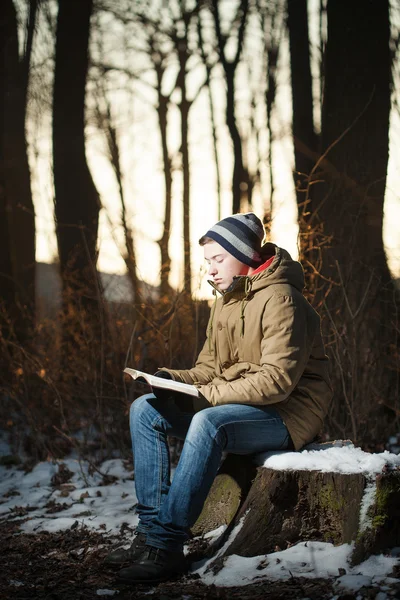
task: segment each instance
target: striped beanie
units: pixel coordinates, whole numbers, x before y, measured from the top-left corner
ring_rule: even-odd
[[[254,213],[245,213],[243,214],[235,214],[223,219],[210,228],[200,240],[201,244],[204,237],[210,238],[219,244],[232,255],[241,262],[251,267],[255,267],[259,266],[262,259],[260,258],[261,245],[264,238],[265,232],[262,222]]]

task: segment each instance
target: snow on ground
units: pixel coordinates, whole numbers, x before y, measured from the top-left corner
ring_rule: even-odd
[[[345,583],[347,577],[349,582],[354,582],[356,578],[368,579],[368,585],[380,582],[384,583],[394,567],[398,562],[398,558],[394,557],[374,556],[355,568],[350,568],[348,562],[352,548],[351,544],[346,544],[336,547],[329,543],[319,542],[301,542],[285,550],[267,555],[248,558],[234,555],[227,557],[223,569],[215,576],[210,573],[206,573],[207,565],[203,565],[196,570],[204,583],[220,586],[231,586],[244,585],[265,579],[288,579],[293,576],[329,578],[335,578],[339,584],[341,578]],[[346,575],[339,579],[339,569],[345,569]]]
[[[68,481],[55,487],[51,481],[59,472],[59,463],[43,462],[36,465],[29,474],[16,468],[0,467],[0,519],[11,517],[21,521],[21,532],[32,533],[45,530],[51,532],[69,529],[75,523],[109,535],[120,536],[122,523],[128,525],[123,542],[129,543],[129,536],[137,523],[135,511],[136,499],[132,473],[121,459],[107,460],[95,471],[88,462],[71,459],[60,460],[73,474]],[[242,586],[265,580],[287,579],[293,576],[333,578],[338,596],[343,590],[356,591],[364,586],[377,588],[380,600],[390,598],[390,584],[400,581],[390,577],[394,566],[398,564],[400,549],[393,549],[392,556],[373,556],[357,567],[350,567],[349,562],[352,546],[347,544],[336,547],[329,543],[309,542],[299,543],[283,551],[261,556],[246,558],[234,555],[227,558],[222,569],[215,575],[206,570],[211,560],[193,564],[192,569],[205,584],[220,586]],[[368,454],[350,444],[342,447],[332,447],[298,452],[272,453],[260,457],[261,464],[275,469],[300,469],[371,474],[379,473],[385,465],[394,468],[400,467],[400,456],[385,451],[380,454]],[[104,475],[116,478],[111,484],[104,485]],[[240,528],[240,524],[231,534],[229,542]],[[217,537],[222,530],[208,534]]]
[[[37,464],[30,473],[26,474],[22,471],[0,467],[0,496],[8,495],[7,499],[3,497],[0,506],[0,518],[11,511],[18,512],[18,507],[24,507],[28,510],[30,519],[21,525],[21,531],[28,533],[45,530],[51,532],[69,529],[76,521],[93,529],[114,534],[118,533],[123,522],[134,528],[138,522],[134,509],[137,502],[133,482],[132,472],[127,470],[121,460],[115,459],[105,461],[100,468],[101,473],[118,478],[115,484],[102,486],[103,476],[95,471],[92,475],[89,463],[71,459],[61,461],[73,474],[70,480],[58,489],[51,485],[51,479],[58,474],[58,465],[50,462],[42,462]],[[53,512],[52,502],[66,506],[61,512]]]

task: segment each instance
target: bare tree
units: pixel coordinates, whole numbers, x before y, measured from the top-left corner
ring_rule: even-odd
[[[300,239],[300,252],[304,252],[307,245],[307,217],[312,211],[311,193],[305,201],[308,178],[315,164],[317,155],[317,138],[314,128],[312,82],[310,58],[310,44],[308,26],[308,0],[288,0],[287,9],[287,24],[289,32],[290,50],[292,105],[292,129],[294,146],[295,168],[294,177],[299,217]]]
[[[97,82],[97,98],[96,107],[97,127],[105,134],[108,157],[116,178],[121,206],[121,220],[125,243],[125,248],[121,255],[125,262],[132,288],[132,292],[133,296],[132,301],[134,305],[139,304],[142,296],[141,283],[137,273],[137,264],[136,253],[132,229],[128,223],[128,212],[124,186],[124,180],[121,159],[121,153],[119,135],[118,129],[113,114],[111,104],[104,86],[105,74],[104,69]]]
[[[97,234],[100,203],[87,163],[85,151],[85,89],[88,66],[88,48],[92,7],[92,0],[83,0],[79,3],[59,0],[56,47],[53,106],[53,144],[56,228],[63,288],[64,311],[69,313],[75,307],[87,308],[90,314],[98,292],[98,282],[96,269],[97,253]]]
[[[322,113],[322,153],[314,170],[318,176],[310,224],[320,223],[331,244],[318,249],[322,277],[316,298],[324,312],[324,327],[332,360],[336,399],[332,415],[335,421],[356,439],[370,437],[376,428],[387,427],[382,420],[372,417],[386,406],[391,419],[399,413],[399,324],[395,290],[387,264],[383,241],[383,213],[388,159],[391,70],[389,9],[387,0],[355,1],[350,4],[341,0],[328,0],[327,10],[328,24],[325,70],[325,82]]]
[[[247,171],[244,166],[243,161],[242,141],[236,120],[235,87],[235,76],[242,52],[243,48],[249,5],[248,0],[240,0],[234,20],[232,24],[232,28],[237,31],[237,42],[235,55],[232,60],[227,59],[226,46],[230,35],[222,31],[219,2],[216,0],[212,0],[212,10],[214,18],[216,35],[220,60],[224,70],[226,81],[227,90],[226,95],[226,123],[232,140],[234,157],[234,162],[232,180],[232,207],[233,213],[239,213],[242,199],[247,199],[248,187],[249,184]]]
[[[162,143],[166,193],[166,216],[164,224],[164,234],[159,242],[161,250],[168,262],[162,261],[162,273],[168,274],[170,267],[169,257],[166,252],[166,244],[169,239],[172,191],[171,162],[167,146],[166,121],[167,113],[173,92],[179,90],[179,96],[178,107],[180,115],[180,132],[181,136],[180,151],[182,163],[182,174],[183,190],[182,194],[183,212],[184,277],[184,291],[190,295],[192,276],[191,272],[190,207],[190,156],[189,133],[189,113],[199,94],[204,84],[200,83],[193,97],[189,97],[187,87],[188,64],[192,54],[190,46],[190,33],[201,8],[201,1],[195,3],[192,9],[187,8],[185,0],[179,0],[175,7],[167,6],[168,20],[164,21],[162,13],[155,18],[151,18],[146,14],[140,13],[140,19],[142,23],[153,28],[155,32],[154,36],[150,39],[150,53],[157,77],[158,116]],[[165,95],[162,91],[162,80],[165,73],[165,63],[168,55],[163,52],[159,36],[169,39],[172,43],[170,54],[176,57],[177,63],[177,75],[169,95]],[[164,275],[162,281],[167,281]]]
[[[172,184],[173,180],[172,157],[169,149],[167,132],[168,118],[168,113],[171,101],[172,90],[167,95],[163,90],[164,77],[167,69],[168,55],[157,41],[156,31],[149,39],[149,52],[156,75],[157,107],[158,122],[161,142],[165,192],[164,226],[162,235],[158,242],[160,248],[161,262],[160,292],[162,297],[167,297],[170,293],[169,276],[171,268],[171,260],[169,252],[169,244],[171,228],[172,198]]]
[[[4,0],[0,5],[0,113],[2,117],[0,128],[0,267],[1,297],[10,320],[3,330],[3,334],[10,335],[10,324],[20,341],[26,340],[35,310],[35,219],[32,199],[25,126],[29,77],[29,71],[38,4],[38,0],[30,0],[28,7],[28,16],[23,56],[19,57],[17,16],[12,0]]]
[[[182,198],[183,206],[184,270],[184,290],[190,293],[191,285],[190,230],[190,159],[189,136],[189,111],[201,91],[203,84],[200,84],[197,91],[192,98],[188,97],[187,89],[188,61],[192,55],[189,39],[191,29],[200,9],[201,2],[196,2],[193,9],[186,9],[186,2],[180,0],[173,5],[161,6],[153,4],[144,13],[142,4],[122,10],[115,10],[115,7],[104,7],[126,26],[131,26],[138,31],[138,24],[140,28],[141,48],[135,47],[135,53],[145,55],[152,70],[154,70],[156,82],[154,86],[142,78],[140,73],[117,65],[103,64],[107,69],[114,69],[123,73],[156,92],[156,106],[161,143],[165,190],[165,206],[163,234],[158,242],[161,255],[161,279],[160,290],[162,296],[169,296],[170,288],[168,279],[171,267],[171,261],[168,247],[170,238],[171,222],[173,170],[173,156],[169,147],[167,131],[169,110],[173,104],[172,97],[174,93],[179,92],[179,99],[176,104],[180,113],[180,126],[181,142],[179,151],[182,166],[183,192]],[[168,68],[175,63],[176,67],[172,81],[168,86],[170,92],[165,93],[165,80],[167,71],[173,74],[173,69]]]
[[[95,85],[98,90],[97,117],[97,127],[104,132],[107,140],[108,157],[116,174],[121,202],[121,218],[125,239],[125,249],[122,253],[133,287],[139,291],[140,279],[138,275],[133,230],[128,225],[128,203],[125,197],[121,167],[116,166],[115,161],[120,162],[119,135],[116,124],[110,121],[112,114],[112,104],[107,95],[104,84],[109,73],[115,72],[126,77],[128,81],[125,91],[129,89],[130,83],[134,86],[129,93],[132,97],[140,94],[140,99],[153,108],[157,113],[162,152],[162,161],[165,190],[164,222],[162,235],[158,241],[161,258],[160,281],[160,297],[168,297],[170,293],[169,276],[171,268],[171,259],[169,253],[169,245],[171,224],[173,167],[173,160],[168,141],[168,116],[174,85],[168,94],[164,92],[164,84],[171,48],[165,49],[165,37],[156,16],[141,13],[143,6],[106,4],[97,7],[109,15],[124,27],[124,35],[123,50],[125,58],[125,65],[109,61],[104,50],[102,41],[104,34],[101,30],[101,22],[98,21],[99,38],[97,42],[98,58],[92,61],[95,70]],[[144,58],[149,62],[147,67],[130,68],[130,63],[142,63]],[[145,76],[150,71],[154,71],[156,83],[152,85]],[[151,95],[145,98],[138,92],[143,86]],[[155,90],[155,100],[150,98]]]
[[[181,147],[180,149],[182,160],[183,194],[183,227],[184,249],[184,289],[189,295],[191,292],[191,282],[192,278],[191,271],[190,207],[190,158],[189,135],[189,112],[202,88],[202,85],[199,86],[196,94],[190,99],[188,95],[187,86],[188,62],[191,55],[189,40],[189,33],[192,21],[198,14],[199,7],[198,3],[192,10],[186,10],[185,1],[181,0],[179,4],[180,6],[180,13],[173,19],[171,28],[169,34],[174,44],[175,51],[177,55],[179,68],[176,82],[176,86],[180,91],[179,109],[181,118]]]
[[[212,72],[214,64],[207,55],[203,38],[201,18],[201,12],[198,21],[198,37],[199,49],[206,73],[205,85],[208,93],[210,117],[211,131],[213,146],[214,160],[216,172],[217,209],[218,220],[222,219],[221,208],[221,176],[220,163],[218,149],[218,140],[216,122],[216,111],[214,103],[211,84]]]
[[[266,2],[262,0],[257,0],[256,4],[257,12],[259,17],[263,41],[263,69],[265,81],[265,93],[266,125],[268,133],[268,144],[269,196],[268,206],[265,206],[265,213],[271,214],[273,206],[275,189],[272,146],[274,138],[272,124],[272,115],[275,103],[277,88],[278,63],[279,51],[284,33],[283,20],[283,9],[281,0],[276,0],[273,2]]]

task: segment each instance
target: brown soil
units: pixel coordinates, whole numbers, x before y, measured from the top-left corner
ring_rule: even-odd
[[[203,585],[194,575],[150,587],[145,585],[129,586],[118,585],[115,573],[104,568],[102,564],[103,559],[112,547],[112,541],[108,536],[93,532],[77,523],[71,529],[57,533],[39,532],[35,534],[24,534],[19,532],[16,521],[6,520],[0,523],[0,600],[89,600],[103,598],[113,598],[117,600],[145,599],[170,600],[185,598],[185,600],[212,599],[230,600],[235,598],[257,600],[265,599],[274,600],[302,599],[319,600],[332,597],[332,582],[319,579],[292,578],[287,581],[257,583],[242,587],[226,588]],[[114,596],[102,596],[97,594],[97,590],[119,590]],[[356,598],[352,594],[342,598]]]

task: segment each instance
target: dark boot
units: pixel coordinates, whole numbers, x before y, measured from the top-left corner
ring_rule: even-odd
[[[145,543],[146,539],[146,535],[140,532],[135,536],[132,545],[127,549],[119,548],[107,555],[104,561],[104,565],[110,567],[117,568],[121,568],[123,565],[128,564],[134,561],[145,551],[146,547]]]
[[[183,574],[187,571],[187,565],[185,557],[182,551],[178,552],[174,552],[153,547],[147,545],[146,550],[138,560],[131,566],[123,569],[118,573],[118,582],[127,584],[138,583],[156,583],[168,580]]]

